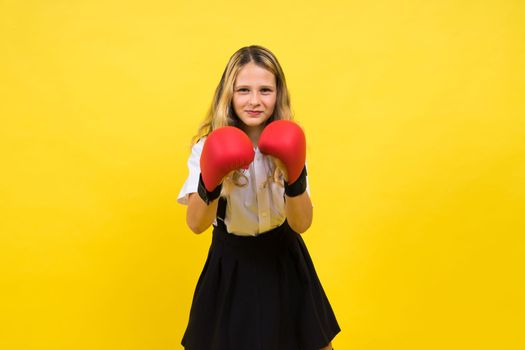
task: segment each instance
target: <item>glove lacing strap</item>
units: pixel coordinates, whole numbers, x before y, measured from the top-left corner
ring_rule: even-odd
[[[305,192],[306,190],[306,177],[307,173],[306,166],[304,166],[302,171],[299,177],[294,183],[290,184],[289,184],[285,181],[284,180],[284,184],[285,192],[286,196],[291,197],[297,196]]]
[[[221,192],[222,187],[222,183],[217,186],[213,191],[208,191],[206,187],[202,178],[202,174],[199,175],[198,193],[201,198],[208,206],[210,202],[211,202],[219,197]]]

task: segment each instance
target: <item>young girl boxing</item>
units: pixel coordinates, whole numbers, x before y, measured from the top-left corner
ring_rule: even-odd
[[[187,327],[181,344],[188,350],[332,350],[331,340],[341,330],[320,282],[301,234],[310,227],[312,220],[312,208],[305,164],[306,144],[304,132],[292,119],[289,96],[283,71],[275,56],[266,48],[256,45],[241,48],[231,56],[217,88],[208,114],[196,136],[188,162],[189,175],[180,192],[178,202],[187,205],[187,224],[194,233],[201,233],[213,224],[213,236],[207,259],[196,286]]]

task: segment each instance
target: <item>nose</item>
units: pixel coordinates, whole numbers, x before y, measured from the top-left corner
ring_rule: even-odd
[[[250,96],[250,97],[249,101],[251,105],[258,105],[260,102],[259,96],[258,96],[257,92],[253,92]]]

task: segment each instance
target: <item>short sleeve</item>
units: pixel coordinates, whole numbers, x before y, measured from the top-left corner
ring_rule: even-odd
[[[202,151],[204,143],[204,138],[193,145],[192,150],[187,163],[189,174],[180,191],[177,200],[177,202],[184,205],[188,205],[188,197],[190,193],[194,193],[198,191],[198,187],[200,172],[200,158]]]

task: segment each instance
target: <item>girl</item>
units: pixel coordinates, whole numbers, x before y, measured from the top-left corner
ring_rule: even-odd
[[[305,164],[305,139],[302,130],[293,122],[289,97],[284,74],[275,56],[266,48],[255,45],[239,49],[230,59],[215,92],[210,109],[194,140],[188,163],[189,175],[178,196],[178,202],[187,205],[187,224],[194,233],[201,233],[213,224],[213,236],[207,259],[196,286],[187,327],[181,344],[188,350],[332,350],[331,342],[340,329],[300,233],[306,232],[312,222],[312,210]]]

